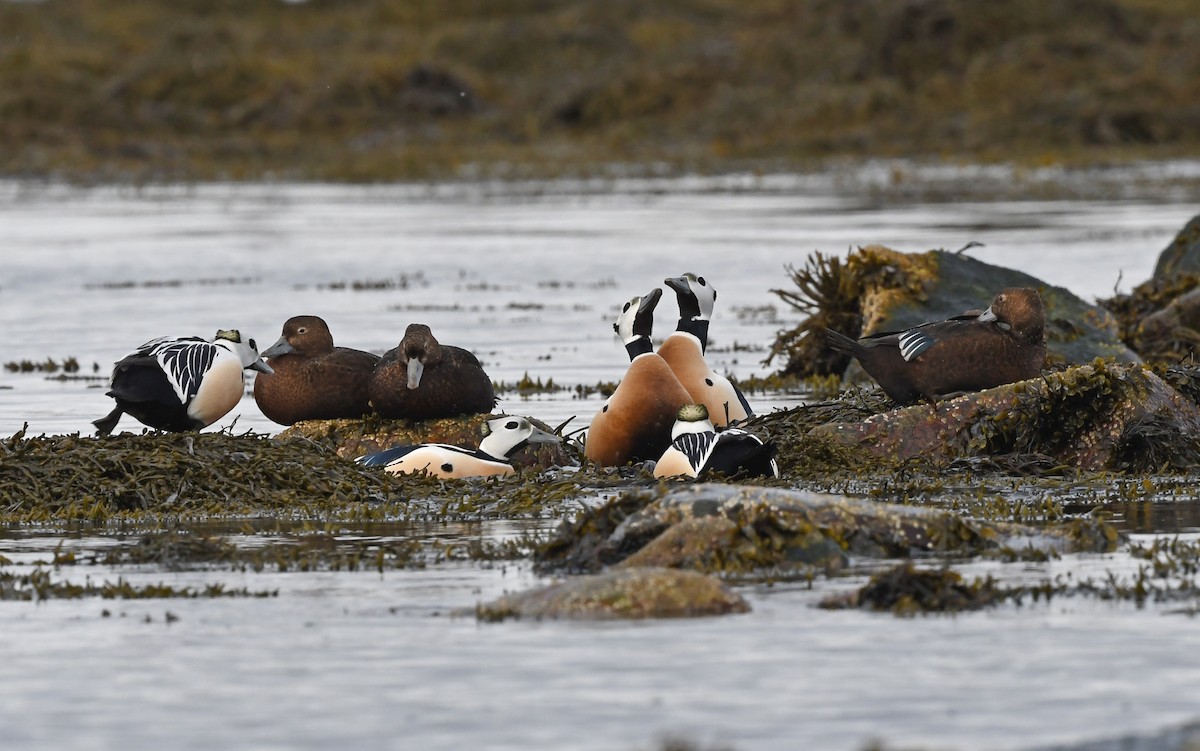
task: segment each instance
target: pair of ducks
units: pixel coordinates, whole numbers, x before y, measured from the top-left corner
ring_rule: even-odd
[[[357,418],[374,412],[385,418],[424,419],[491,412],[496,402],[492,383],[475,356],[465,349],[439,343],[426,324],[410,324],[398,346],[379,356],[360,350],[336,346],[326,322],[317,316],[296,316],[285,322],[280,338],[261,354],[268,359],[273,372],[255,378],[254,397],[263,414],[274,422],[290,425],[303,420]]]
[[[490,412],[496,404],[492,384],[476,358],[468,350],[440,344],[425,324],[411,324],[398,346],[381,357],[364,351],[335,346],[326,322],[317,316],[297,316],[286,321],[281,338],[260,354],[253,339],[244,340],[238,330],[221,330],[211,342],[197,337],[160,337],[143,344],[114,365],[109,393],[117,405],[107,416],[93,422],[99,435],[109,435],[126,412],[150,427],[170,431],[198,430],[219,420],[237,404],[244,392],[244,369],[257,370],[254,392],[256,403],[270,420],[289,425],[305,419],[359,418],[374,411],[385,417],[418,419]]]
[[[773,445],[729,424],[754,416],[744,396],[731,381],[711,368],[704,359],[716,291],[702,276],[689,273],[663,280],[676,294],[680,316],[677,326],[655,353],[651,337],[654,311],[663,293],[659,287],[626,303],[613,326],[632,360],[623,379],[592,420],[585,443],[585,456],[599,466],[618,466],[637,461],[655,460],[655,476],[696,476],[715,471],[725,475],[758,474],[778,476]]]

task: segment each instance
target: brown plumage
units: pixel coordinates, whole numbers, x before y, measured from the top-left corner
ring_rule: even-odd
[[[982,313],[972,313],[895,332],[882,332],[856,341],[837,332],[827,331],[829,346],[855,357],[891,398],[900,404],[911,404],[923,398],[931,401],[1033,378],[1040,374],[1046,355],[1044,332],[1045,316],[1042,301],[1037,291],[1029,288],[1007,288],[998,293],[989,308]]]
[[[468,350],[439,343],[426,324],[410,324],[397,347],[387,352],[376,367],[369,386],[369,395],[372,405],[380,415],[391,418],[428,419],[491,412],[496,402],[492,382],[475,356]]]
[[[275,372],[255,380],[254,397],[263,414],[274,422],[290,425],[302,420],[321,419],[358,418],[370,413],[368,386],[379,356],[360,350],[334,346],[333,338],[325,321],[315,316],[296,316],[285,322],[280,339],[262,353]]]
[[[692,402],[691,397],[663,358],[652,351],[651,336],[654,309],[661,296],[661,290],[656,288],[644,297],[635,297],[625,304],[614,326],[631,359],[629,368],[613,393],[594,417],[589,428],[585,445],[585,457],[602,466],[619,466],[634,461],[657,460],[671,443],[673,428],[679,408]]]
[[[671,433],[679,408],[693,401],[667,363],[658,355],[652,352],[636,356],[614,392],[593,419],[587,435],[585,456],[600,466],[619,466],[635,461],[658,459],[671,443]]]

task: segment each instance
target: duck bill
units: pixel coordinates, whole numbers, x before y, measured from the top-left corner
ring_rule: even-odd
[[[249,369],[266,374],[274,374],[274,369],[260,358],[246,367]]]
[[[685,294],[690,292],[690,288],[686,277],[681,276],[664,279],[664,282],[668,287],[678,294]]]
[[[978,316],[978,321],[983,322],[992,322],[998,320],[997,317],[990,307]]]
[[[407,364],[407,389],[414,390],[419,387],[424,368],[423,364],[419,359],[411,358]]]
[[[290,354],[294,351],[293,347],[288,343],[285,337],[282,337],[269,347],[260,353],[260,357],[265,358],[274,357],[286,354]]]
[[[561,437],[533,426],[533,431],[529,437],[524,441],[527,443],[561,443]]]

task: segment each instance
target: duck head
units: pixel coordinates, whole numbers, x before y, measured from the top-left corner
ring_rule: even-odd
[[[666,285],[676,292],[681,320],[711,320],[716,298],[716,291],[704,278],[693,273],[687,272],[678,277],[668,278],[663,281]]]
[[[1030,288],[1006,288],[998,293],[993,300],[991,306],[978,317],[981,322],[994,322],[997,327],[1010,332],[1019,340],[1031,343],[1041,342],[1044,338],[1045,314],[1042,300],[1037,290]]]
[[[428,326],[424,324],[410,324],[407,328],[404,336],[400,343],[400,348],[406,363],[407,375],[407,389],[414,390],[418,388],[424,371],[427,367],[436,366],[444,358],[440,345]]]
[[[288,354],[296,354],[304,356],[316,356],[332,352],[334,348],[332,336],[325,321],[318,316],[294,316],[285,322],[280,338],[260,354],[268,358]]]
[[[653,350],[651,338],[654,310],[662,294],[662,289],[655,288],[644,296],[636,296],[624,304],[613,327],[614,331],[618,334],[630,355],[631,359],[642,353],[649,352]]]
[[[219,330],[214,339],[214,344],[228,348],[239,357],[243,369],[249,369],[268,374],[274,373],[273,369],[263,361],[258,351],[255,340],[251,338],[244,340],[238,330]]]
[[[479,446],[480,450],[489,455],[498,458],[507,458],[520,447],[532,443],[560,443],[560,437],[536,427],[527,418],[515,416],[505,416],[485,422],[482,428],[484,436]]]

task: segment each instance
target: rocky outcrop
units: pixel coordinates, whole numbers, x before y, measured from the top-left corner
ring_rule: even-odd
[[[855,338],[880,332],[900,330],[986,308],[997,292],[1006,287],[1033,287],[1040,292],[1046,311],[1047,363],[1086,363],[1099,356],[1127,362],[1139,362],[1138,356],[1121,341],[1117,322],[1107,309],[1085,302],[1064,288],[1053,286],[1026,273],[978,261],[966,253],[935,250],[912,255],[874,244],[852,252],[844,262],[816,254],[803,269],[791,271],[798,290],[775,290],[776,294],[808,317],[795,328],[780,334],[772,348],[771,357],[786,354],[788,359],[781,373],[805,376],[844,372],[851,361],[848,355],[831,356],[822,334],[826,327]],[[854,379],[865,377],[855,364],[847,374]]]
[[[812,434],[893,462],[919,456],[942,462],[974,455],[1041,454],[1082,470],[1152,471],[1167,466],[1181,470],[1200,466],[1200,408],[1144,365],[1097,362],[934,404],[920,405],[878,414],[861,421],[813,427]]]
[[[682,568],[734,578],[761,579],[808,577],[840,570],[847,556],[890,558],[932,553],[970,555],[1002,550],[1105,551],[1117,544],[1116,528],[1098,519],[1080,519],[1061,525],[1039,528],[970,519],[943,509],[904,506],[803,491],[709,483],[628,493],[561,526],[556,535],[538,550],[534,558],[542,571],[594,572],[607,567],[622,569],[643,565]]]
[[[1161,253],[1157,261],[1153,275],[1153,279],[1169,279],[1184,274],[1200,275],[1200,214],[1192,218]]]

